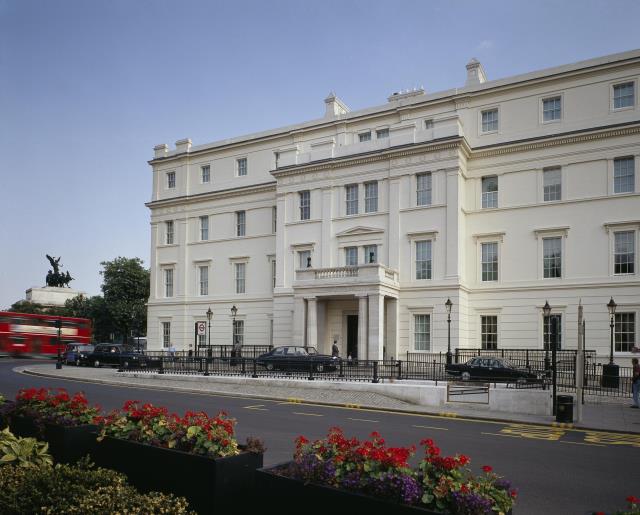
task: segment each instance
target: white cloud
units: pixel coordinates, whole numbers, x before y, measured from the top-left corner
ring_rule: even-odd
[[[487,50],[493,48],[494,44],[494,42],[490,40],[482,40],[476,48],[476,50]]]

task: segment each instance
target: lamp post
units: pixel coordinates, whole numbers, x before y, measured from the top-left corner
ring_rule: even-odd
[[[233,318],[232,325],[232,346],[235,346],[236,341],[236,337],[235,333],[236,329],[236,317],[238,309],[234,304],[231,308],[232,320]]]
[[[609,363],[604,365],[603,366],[602,386],[610,388],[619,388],[619,369],[618,365],[614,363],[613,355],[614,351],[614,337],[615,317],[615,313],[617,305],[612,297],[607,305],[607,306],[610,317],[610,350]]]
[[[211,322],[213,315],[213,313],[210,307],[209,307],[206,313],[207,318],[208,322],[208,337],[207,352],[207,356],[211,358],[211,343],[210,339],[211,333]]]
[[[553,410],[552,412],[554,416],[556,415],[557,399],[556,400],[557,388],[557,328],[557,318],[550,318],[552,309],[546,300],[543,310],[545,317],[545,321],[548,320],[549,324],[549,341],[545,351],[545,368],[548,368],[548,347],[551,346],[552,354],[552,362],[551,366],[552,370],[552,402]]]
[[[451,301],[449,297],[445,303],[447,313],[448,331],[448,348],[446,356],[446,362],[449,366],[452,362],[451,343],[451,311],[453,303]]]
[[[547,300],[542,308],[543,314],[543,341],[544,339],[544,333],[546,328],[546,324],[549,319],[551,311],[551,307]],[[550,368],[549,354],[550,336],[548,341],[546,342],[545,349],[544,365],[545,371],[545,375],[549,376],[548,375]],[[544,340],[542,344],[545,344]]]
[[[61,347],[60,349],[61,342],[61,320],[59,317],[55,322],[55,326],[57,329],[57,356],[56,369],[60,370],[62,367]]]

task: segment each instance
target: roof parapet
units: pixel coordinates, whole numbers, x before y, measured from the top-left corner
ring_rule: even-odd
[[[487,78],[484,69],[482,65],[476,58],[472,58],[466,66],[467,72],[467,77],[466,81],[465,86],[472,86],[481,84],[487,81]]]

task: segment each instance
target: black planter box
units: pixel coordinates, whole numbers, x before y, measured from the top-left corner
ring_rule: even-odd
[[[287,465],[291,462],[287,462],[271,467],[257,470],[255,475],[256,495],[267,514],[275,510],[279,514],[295,514],[326,513],[335,510],[340,513],[354,513],[383,514],[387,513],[400,514],[444,515],[440,512],[435,512],[416,506],[404,505],[354,492],[317,484],[309,483],[275,474],[275,470]]]
[[[280,515],[305,513],[303,515],[318,514],[325,515],[329,512],[360,514],[400,514],[446,515],[446,513],[438,512],[417,506],[405,505],[351,491],[339,489],[319,484],[309,483],[279,475],[275,471],[292,463],[286,462],[274,466],[257,470],[255,474],[256,500],[266,513],[276,512]],[[511,509],[507,515],[512,515]]]
[[[46,441],[49,445],[49,452],[56,463],[74,463],[86,455],[93,455],[97,442],[97,425],[64,426],[45,423],[43,434],[33,418],[13,415],[9,417],[11,430],[16,436],[25,437],[32,437],[42,441]]]
[[[189,502],[190,507],[202,515],[227,510],[233,513],[241,513],[243,508],[249,507],[253,494],[254,471],[263,466],[263,455],[245,452],[235,456],[214,459],[188,453],[110,437],[105,437],[96,447],[95,462],[98,466],[113,469],[126,474],[130,483],[142,492],[159,491],[185,497]]]

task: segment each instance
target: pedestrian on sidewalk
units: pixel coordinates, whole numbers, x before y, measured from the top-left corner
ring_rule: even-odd
[[[632,358],[633,371],[632,382],[633,405],[630,407],[635,408],[640,408],[639,396],[640,392],[640,367],[639,363],[638,358]]]
[[[333,341],[332,350],[332,357],[339,357],[339,348],[336,340]]]

